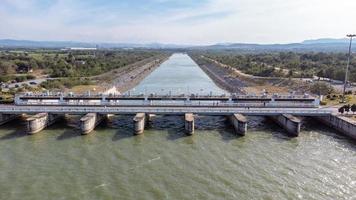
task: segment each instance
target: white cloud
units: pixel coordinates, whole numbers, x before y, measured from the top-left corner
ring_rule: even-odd
[[[7,38],[50,40],[68,40],[122,42],[157,42],[195,44],[225,42],[245,42],[274,43],[297,42],[305,39],[325,37],[344,37],[345,33],[356,32],[356,27],[352,25],[352,20],[356,18],[356,1],[352,0],[292,0],[212,0],[199,8],[174,9],[169,12],[146,13],[139,13],[134,17],[126,15],[119,10],[115,12],[105,12],[105,7],[94,8],[90,7],[81,7],[68,0],[59,0],[46,10],[33,14],[11,12],[0,5],[0,38]],[[4,0],[8,4],[22,10],[27,9],[36,10],[32,0],[25,4],[21,4],[19,0],[12,1]],[[168,0],[156,0],[160,1],[170,1]]]

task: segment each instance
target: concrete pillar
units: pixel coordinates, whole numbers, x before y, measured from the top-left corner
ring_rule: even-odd
[[[298,118],[289,114],[284,114],[280,115],[271,117],[272,119],[282,127],[292,136],[296,137],[299,135],[301,127],[301,119]]]
[[[194,115],[191,113],[186,113],[185,116],[185,132],[189,135],[193,135],[194,133]]]
[[[15,119],[19,117],[21,115],[7,114],[0,114],[0,125],[2,125]]]
[[[27,131],[29,134],[33,134],[37,133],[41,131],[45,128],[51,125],[60,118],[60,116],[46,113],[39,113],[26,119],[26,127]]]
[[[96,126],[102,121],[104,117],[103,116],[96,113],[88,113],[80,119],[80,129],[82,134],[84,135],[88,134],[93,131]]]
[[[146,114],[145,117],[147,127],[148,126],[150,122],[154,121],[152,120],[157,116],[154,114]]]
[[[146,122],[144,121],[146,121],[146,117],[145,113],[137,113],[133,119],[134,123],[134,126],[135,134],[138,135],[142,134],[144,131]]]
[[[108,114],[104,115],[105,120],[110,121],[108,122],[112,121],[115,116],[115,114]]]
[[[244,136],[247,131],[247,121],[246,117],[240,114],[232,114],[234,115],[229,115],[228,118],[230,122],[233,126],[236,133]]]
[[[146,114],[145,118],[146,116],[146,121],[150,122],[157,116],[154,114]]]

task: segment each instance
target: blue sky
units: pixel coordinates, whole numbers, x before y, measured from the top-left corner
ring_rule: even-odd
[[[209,44],[227,42],[282,43],[295,42],[313,38],[331,37],[342,38],[347,33],[356,31],[356,26],[350,26],[352,19],[356,19],[356,0],[238,0],[0,0],[0,38],[43,40],[70,40],[90,42],[123,42],[146,43],[154,42],[184,44]]]

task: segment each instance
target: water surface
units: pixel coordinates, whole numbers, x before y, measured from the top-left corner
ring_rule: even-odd
[[[135,88],[130,92],[137,94],[150,94],[154,93],[163,94],[192,94],[190,93],[198,94],[202,94],[206,95],[211,93],[217,95],[221,94],[228,93],[215,85],[213,81],[209,78],[189,56],[185,54],[173,54],[168,61],[164,62],[159,68],[154,71],[147,77]]]

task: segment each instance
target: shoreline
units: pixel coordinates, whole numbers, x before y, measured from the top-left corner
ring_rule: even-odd
[[[191,56],[194,60],[203,71],[220,87],[229,91],[233,93],[239,93],[247,94],[249,93],[258,94],[266,91],[270,93],[289,93],[290,90],[294,90],[298,93],[304,93],[308,91],[307,87],[308,86],[304,84],[291,79],[275,77],[259,77],[244,73],[230,66],[222,64],[216,61],[207,58],[202,56]]]
[[[126,66],[122,68],[113,70],[104,74],[97,76],[93,79],[97,82],[97,86],[103,90],[100,92],[109,93],[124,93],[128,91],[138,85],[139,83],[156,69],[172,55],[168,54],[166,55],[157,56],[149,58],[143,60]]]
[[[242,88],[246,86],[244,82],[239,79],[232,77],[227,69],[217,66],[212,63],[208,63],[205,59],[197,57],[197,56],[190,55],[190,56],[196,63],[213,81],[217,86],[231,93],[246,94],[247,92]]]
[[[141,81],[149,75],[155,70],[159,67],[166,61],[169,59],[170,55],[166,57],[164,57],[158,58],[158,59],[148,63],[138,68],[133,71],[129,72],[130,73],[125,76],[130,76],[130,79],[128,83],[117,78],[115,81],[119,81],[118,80],[121,82],[115,83],[115,87],[122,93],[124,93],[132,89],[138,85]]]

